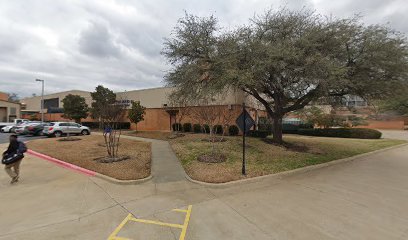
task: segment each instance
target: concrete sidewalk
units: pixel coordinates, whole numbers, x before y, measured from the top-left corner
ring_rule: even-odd
[[[56,166],[48,162],[29,156],[23,161],[21,181],[16,185],[8,185],[9,180],[4,171],[0,171],[0,240],[41,239],[106,239],[116,229],[129,213],[138,218],[181,224],[184,218],[183,214],[172,212],[174,208],[185,209],[189,205],[193,205],[185,240],[254,239],[345,239],[408,239],[408,145],[362,158],[358,160],[280,179],[265,179],[259,182],[224,188],[210,188],[190,183],[177,174],[177,170],[169,171],[171,177],[169,182],[158,180],[136,185],[118,185],[96,178],[88,177]],[[148,224],[131,222],[127,224],[118,232],[118,236],[133,239],[179,239],[180,230]],[[172,158],[154,156],[171,165]],[[167,145],[157,142],[165,153]]]
[[[153,182],[158,183],[165,183],[181,181],[186,181],[184,169],[182,167],[177,157],[171,148],[169,143],[166,141],[151,139],[130,136],[122,135],[123,138],[141,141],[152,142],[152,168]]]
[[[408,130],[379,130],[383,133],[382,138],[398,139],[403,140],[404,140],[408,141]]]

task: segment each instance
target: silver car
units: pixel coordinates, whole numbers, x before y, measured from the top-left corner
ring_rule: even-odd
[[[78,135],[90,135],[91,132],[89,127],[83,126],[77,123],[71,122],[52,122],[47,126],[45,126],[43,130],[43,134],[47,136],[52,136],[59,137],[63,135],[69,135],[67,134]]]

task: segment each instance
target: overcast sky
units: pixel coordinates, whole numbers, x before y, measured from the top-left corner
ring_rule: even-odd
[[[169,36],[178,19],[183,16],[184,10],[203,17],[213,14],[219,18],[221,26],[228,27],[243,24],[256,13],[262,13],[267,7],[277,7],[285,5],[292,9],[298,9],[304,6],[315,9],[321,14],[342,17],[349,17],[357,13],[362,13],[364,22],[371,24],[376,23],[387,24],[399,31],[408,33],[408,0],[343,0],[339,1],[327,0],[210,0],[91,0],[0,0],[0,91],[17,93],[21,97],[41,94],[40,83],[34,82],[36,78],[44,79],[46,83],[46,93],[50,93],[74,89],[92,91],[98,83],[117,91],[130,90],[163,86],[163,75],[169,67],[160,53],[163,45],[163,38]]]

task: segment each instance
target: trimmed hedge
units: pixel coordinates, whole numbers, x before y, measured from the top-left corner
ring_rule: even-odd
[[[100,126],[99,122],[82,122],[80,123],[84,126],[86,126],[92,129],[98,129]],[[117,129],[130,129],[131,125],[131,123],[129,122],[117,122]],[[104,127],[101,128],[104,129]]]
[[[230,136],[237,136],[239,133],[239,128],[235,125],[231,125],[230,127],[229,125],[228,132]]]
[[[196,133],[201,133],[202,132],[202,128],[200,124],[194,124],[193,127],[193,132]]]
[[[297,134],[311,136],[332,137],[345,138],[349,138],[370,139],[377,139],[381,138],[382,134],[380,131],[372,129],[358,128],[331,128],[327,129],[298,129]]]
[[[282,132],[286,134],[296,134],[299,128],[300,129],[309,129],[313,128],[313,125],[309,124],[303,124],[297,125],[295,124],[286,123],[282,124]],[[265,131],[272,133],[273,131],[273,124],[259,124],[258,126],[258,130]]]
[[[182,127],[184,132],[191,132],[192,128],[192,124],[190,123],[184,123]]]
[[[178,123],[173,123],[172,126],[173,131],[183,131],[183,127],[182,124]]]
[[[213,132],[216,134],[223,134],[223,129],[222,125],[214,125],[213,128]]]
[[[202,126],[202,132],[204,133],[208,133],[209,134],[210,133],[210,129],[209,125],[205,124]]]
[[[247,136],[251,137],[260,138],[265,138],[269,135],[271,134],[267,131],[261,130],[250,130],[247,134]]]

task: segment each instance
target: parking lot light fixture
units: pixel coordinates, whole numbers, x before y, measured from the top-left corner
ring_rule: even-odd
[[[44,80],[38,79],[36,79],[37,82],[41,82],[42,84],[41,102],[41,122],[44,122],[44,109],[43,111],[44,107]]]

